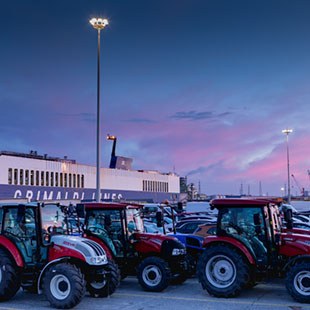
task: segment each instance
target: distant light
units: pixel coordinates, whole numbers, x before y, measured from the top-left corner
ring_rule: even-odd
[[[96,29],[100,30],[104,28],[105,26],[109,24],[109,23],[107,19],[97,18],[91,18],[93,19],[89,20],[90,24]]]
[[[116,140],[117,138],[117,137],[113,135],[109,135],[108,133],[107,138],[107,140]]]
[[[281,133],[288,134],[293,132],[293,129],[285,129],[281,131],[283,132]]]

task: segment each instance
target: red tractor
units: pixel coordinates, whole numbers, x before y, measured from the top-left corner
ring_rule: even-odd
[[[43,225],[41,213],[41,204],[0,204],[0,301],[11,300],[21,287],[26,290],[44,294],[53,307],[62,309],[71,308],[78,304],[84,295],[86,290],[102,294],[106,293],[111,271],[105,251],[100,245],[93,241],[77,236],[70,236],[57,234],[57,226],[48,228]]]
[[[176,283],[185,281],[188,276],[187,269],[186,250],[183,244],[173,237],[159,234],[155,234],[145,233],[143,220],[141,216],[142,212],[142,205],[123,203],[85,203],[77,205],[77,212],[79,216],[85,215],[84,232],[84,236],[99,243],[105,250],[109,259],[115,261],[118,265],[120,269],[122,278],[131,275],[137,275],[140,284],[144,290],[158,292],[164,290],[172,280]]]
[[[217,297],[233,297],[238,295],[243,288],[254,286],[256,282],[265,277],[286,277],[286,288],[290,295],[298,302],[310,303],[310,235],[295,234],[294,230],[287,232],[283,232],[278,207],[275,203],[264,200],[236,199],[216,199],[210,202],[211,208],[218,208],[217,235],[206,237],[203,244],[204,250],[198,262],[198,276],[202,286],[210,294]]]

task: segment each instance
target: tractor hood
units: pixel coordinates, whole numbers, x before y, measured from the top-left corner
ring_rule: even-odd
[[[310,255],[310,235],[306,235],[293,233],[282,233],[281,236],[280,254],[287,255],[285,256],[306,255]]]
[[[84,238],[75,236],[61,235],[55,235],[51,237],[51,242],[53,245],[54,255],[58,256],[57,253],[67,253],[64,255],[68,256],[83,257],[86,262],[90,265],[98,265],[96,266],[104,265],[108,263],[106,253],[100,245],[94,241]]]
[[[149,252],[157,253],[162,255],[173,256],[186,255],[186,249],[184,245],[177,239],[171,236],[164,235],[158,234],[141,233],[137,233],[133,235],[135,240],[134,246],[137,251],[141,253],[151,253]]]

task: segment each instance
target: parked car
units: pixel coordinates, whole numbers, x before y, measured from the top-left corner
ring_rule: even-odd
[[[177,233],[191,234],[197,229],[199,225],[208,223],[209,224],[216,224],[216,222],[211,221],[207,219],[204,220],[202,219],[198,220],[191,220],[183,222],[184,221],[178,222],[177,221],[175,228]]]
[[[204,237],[208,236],[209,235],[216,235],[216,223],[206,223],[198,226],[197,228],[193,233],[193,235]]]

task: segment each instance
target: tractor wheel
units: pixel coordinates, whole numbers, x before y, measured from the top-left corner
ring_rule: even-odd
[[[87,289],[92,297],[106,297],[113,294],[118,286],[120,282],[120,272],[118,267],[113,260],[109,260],[107,267],[108,275],[105,275],[102,281],[88,281],[87,285]]]
[[[20,287],[20,281],[15,265],[6,252],[0,249],[0,301],[5,301],[10,299],[15,296]]]
[[[198,273],[199,281],[204,289],[206,289],[210,295],[217,297],[232,297],[236,296],[240,293],[241,289],[245,287],[249,280],[249,267],[241,255],[231,248],[223,245],[218,245],[206,249],[201,256],[198,263]]]
[[[138,267],[138,279],[140,284],[144,290],[148,291],[159,292],[164,290],[169,285],[170,279],[170,269],[167,263],[163,259],[156,257],[148,257],[142,261]]]
[[[61,263],[49,267],[45,274],[43,281],[43,291],[47,299],[53,307],[60,309],[68,309],[73,307],[79,303],[83,297],[85,293],[86,287],[84,277],[80,269],[74,265],[67,263]]]
[[[304,263],[297,264],[291,267],[287,274],[286,281],[286,287],[289,294],[297,301],[303,303],[310,303],[310,263],[308,262],[302,262]]]

